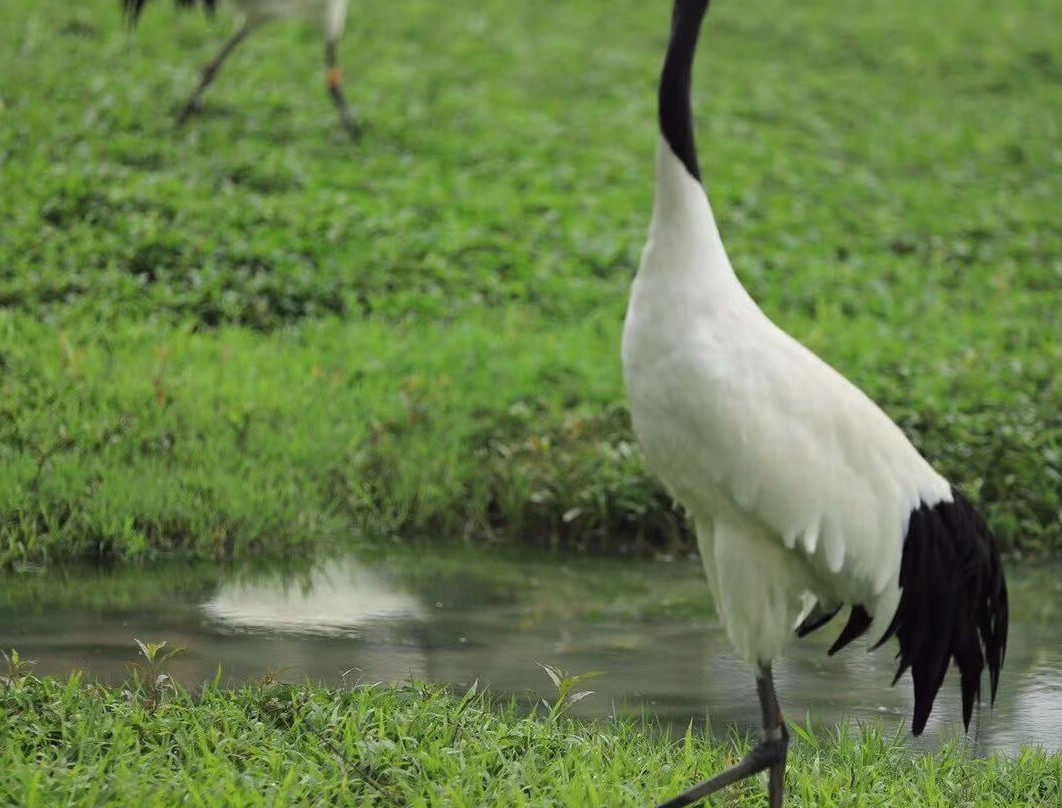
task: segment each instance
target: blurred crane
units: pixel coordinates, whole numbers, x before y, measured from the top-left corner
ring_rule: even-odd
[[[341,72],[337,64],[337,44],[343,32],[347,14],[349,0],[232,0],[233,4],[243,13],[243,20],[241,25],[203,70],[199,84],[178,113],[178,123],[184,123],[199,107],[202,96],[217,76],[225,60],[252,32],[268,21],[296,17],[315,19],[322,25],[325,35],[325,60],[328,91],[338,111],[343,128],[356,142],[360,137],[360,129],[343,94],[341,83]],[[122,0],[124,13],[130,24],[135,26],[143,8],[149,0]],[[212,15],[218,0],[174,0],[179,8],[191,8],[200,3]]]
[[[968,728],[986,662],[994,700],[1005,653],[1008,623],[1007,589],[997,547],[985,523],[966,498],[925,461],[900,430],[865,394],[767,318],[741,285],[726,254],[700,175],[690,104],[691,67],[708,0],[675,0],[670,40],[659,84],[659,141],[654,210],[647,243],[632,289],[623,335],[623,362],[634,428],[649,464],[693,517],[702,560],[720,618],[737,653],[754,666],[763,722],[762,740],[740,763],[665,803],[666,808],[682,807],[748,776],[767,770],[770,808],[782,807],[788,738],[770,668],[792,637],[818,629],[848,605],[850,617],[830,651],[831,655],[864,633],[876,647],[895,635],[899,645],[899,675],[910,669],[914,685],[913,734],[921,734],[952,659],[960,671],[963,722]]]

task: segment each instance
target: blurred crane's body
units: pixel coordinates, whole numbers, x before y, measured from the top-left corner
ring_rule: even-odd
[[[339,113],[342,126],[355,141],[360,137],[360,129],[342,91],[342,77],[337,62],[337,47],[344,30],[350,0],[229,0],[244,16],[241,25],[225,44],[215,58],[204,67],[198,86],[182,107],[177,120],[182,124],[198,108],[204,93],[217,76],[225,60],[248,35],[267,22],[280,19],[299,18],[316,22],[321,26],[325,36],[325,59],[328,91]],[[122,0],[125,14],[132,24],[136,23],[144,6],[150,0]],[[213,13],[219,0],[175,0],[177,7],[186,8],[202,5],[208,13]]]
[[[666,803],[669,808],[686,805],[751,774],[768,769],[770,808],[782,806],[787,739],[770,667],[794,636],[816,630],[848,605],[849,618],[830,654],[864,634],[876,645],[896,636],[900,651],[899,673],[911,670],[915,695],[912,732],[921,734],[952,659],[960,670],[964,725],[968,727],[987,661],[993,700],[1005,654],[1008,614],[1005,579],[994,539],[974,507],[921,457],[899,428],[859,389],[767,318],[741,285],[726,254],[700,175],[690,109],[691,66],[708,0],[675,0],[671,35],[659,87],[660,138],[652,225],[632,290],[623,333],[623,363],[634,428],[650,466],[694,519],[699,549],[719,615],[738,654],[755,667],[763,721],[763,741],[737,765]]]

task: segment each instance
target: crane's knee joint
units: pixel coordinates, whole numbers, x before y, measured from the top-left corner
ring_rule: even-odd
[[[784,724],[778,725],[780,726],[764,729],[760,743],[751,751],[751,756],[765,767],[770,767],[785,761],[789,742],[789,734]]]
[[[329,90],[333,92],[333,93],[340,89],[342,82],[342,74],[340,68],[328,68],[327,75],[327,82]]]

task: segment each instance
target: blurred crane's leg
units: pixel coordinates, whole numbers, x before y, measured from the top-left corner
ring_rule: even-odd
[[[337,65],[336,42],[333,38],[328,38],[325,51],[327,75],[327,87],[338,111],[342,125],[353,141],[358,142],[361,137],[361,130],[346,100],[342,90],[342,74]]]
[[[183,106],[178,115],[177,121],[178,125],[183,124],[199,107],[202,96],[207,89],[215,79],[222,65],[227,58],[256,26],[248,19],[224,45],[218,55],[206,65],[202,72],[199,85]]]

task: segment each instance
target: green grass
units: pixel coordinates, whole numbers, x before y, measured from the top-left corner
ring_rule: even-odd
[[[263,683],[228,692],[209,685],[194,695],[179,689],[159,697],[132,683],[123,691],[86,683],[75,677],[67,682],[25,676],[9,678],[0,689],[0,801],[25,807],[114,805],[277,806],[371,805],[406,806],[644,806],[669,796],[736,760],[749,746],[743,738],[724,743],[688,734],[677,742],[653,727],[617,722],[584,725],[565,718],[563,704],[530,715],[473,692],[463,695],[427,685],[355,687],[337,691]],[[819,736],[795,726],[795,743],[790,756],[787,805],[799,807],[952,808],[1049,808],[1062,800],[1062,757],[1031,748],[1014,757],[973,758],[953,743],[934,756],[914,753],[900,741],[871,728]],[[730,789],[715,806],[765,806],[764,785],[757,778]]]
[[[355,5],[341,52],[351,98],[368,127],[362,146],[347,143],[324,93],[318,33],[297,24],[266,27],[238,52],[208,97],[204,116],[175,131],[171,114],[227,31],[227,13],[214,26],[158,3],[133,35],[122,29],[115,0],[6,0],[0,8],[0,478],[0,565],[75,558],[289,554],[350,534],[450,536],[630,549],[673,546],[687,540],[668,499],[644,470],[629,431],[618,358],[619,329],[651,204],[654,83],[666,33],[667,3],[468,0]],[[875,0],[850,13],[825,0],[716,3],[709,19],[695,85],[704,168],[723,233],[741,277],[771,316],[874,395],[937,467],[975,496],[1008,549],[1033,554],[1062,550],[1062,294],[1062,242],[1054,211],[1060,193],[1060,92],[1051,0],[1014,4]]]

